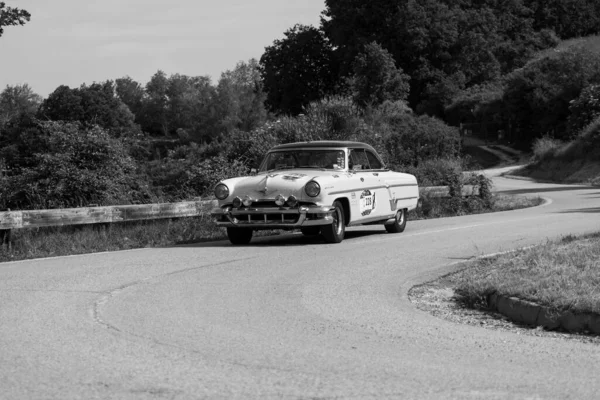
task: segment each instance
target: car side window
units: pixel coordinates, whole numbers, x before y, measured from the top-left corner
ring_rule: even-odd
[[[367,150],[366,153],[367,158],[369,162],[371,169],[383,169],[383,166],[381,162],[377,157],[377,156],[370,151]]]
[[[369,161],[366,154],[364,149],[351,149],[349,156],[349,165],[350,169],[355,171],[360,170],[366,170],[370,169]]]

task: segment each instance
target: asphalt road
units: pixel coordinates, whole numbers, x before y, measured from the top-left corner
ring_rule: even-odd
[[[525,181],[494,178],[497,190],[548,198],[549,204],[525,210],[424,221],[410,221],[403,234],[388,234],[379,226],[350,229],[344,243],[331,245],[296,234],[257,239],[248,247],[235,247],[223,242],[156,249],[148,249],[0,264],[0,399],[151,399],[244,398],[276,399],[315,398],[463,398],[591,399],[600,397],[600,347],[594,344],[530,336],[455,324],[418,310],[407,300],[408,289],[451,270],[459,260],[530,245],[567,234],[600,231],[600,188],[538,184]]]

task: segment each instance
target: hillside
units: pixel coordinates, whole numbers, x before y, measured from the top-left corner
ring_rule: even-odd
[[[596,84],[583,91],[579,98],[570,103],[570,114],[568,122],[573,127],[581,126],[573,139],[569,141],[562,141],[544,137],[536,140],[533,145],[533,160],[529,165],[515,174],[533,178],[539,180],[563,183],[577,183],[600,184],[600,104],[599,100],[600,87]],[[554,58],[560,54],[575,48],[580,48],[595,54],[600,54],[600,36],[591,36],[563,41],[553,49],[542,51],[527,64],[530,65],[543,59]]]
[[[584,130],[581,135],[571,142],[563,143],[547,138],[540,139],[534,145],[534,162],[514,174],[530,177],[539,180],[550,181],[562,183],[583,183],[596,185],[600,183],[600,118],[598,118]]]

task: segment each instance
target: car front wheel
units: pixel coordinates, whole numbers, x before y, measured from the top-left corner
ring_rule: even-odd
[[[406,209],[402,209],[397,212],[395,217],[392,223],[386,224],[384,225],[387,232],[392,233],[400,233],[404,231],[406,226]]]
[[[331,243],[340,243],[344,239],[345,231],[344,212],[343,205],[339,201],[335,201],[333,204],[334,211],[332,216],[333,220],[331,225],[326,225],[321,227],[321,232],[326,242]]]
[[[227,227],[227,233],[228,237],[231,243],[237,245],[242,245],[250,243],[253,233],[252,229],[242,228],[231,228]]]

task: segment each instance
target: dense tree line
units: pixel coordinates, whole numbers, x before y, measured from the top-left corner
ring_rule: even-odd
[[[272,145],[290,141],[328,139],[358,140],[373,144],[391,167],[415,173],[423,184],[444,184],[460,175],[460,125],[483,131],[507,130],[509,140],[530,144],[537,137],[573,138],[600,114],[597,98],[600,81],[600,38],[575,39],[583,35],[599,34],[600,3],[592,0],[371,0],[326,0],[320,27],[294,25],[270,45],[259,60],[241,62],[213,83],[207,76],[169,75],[159,70],[144,84],[128,76],[72,88],[61,85],[44,100],[27,85],[7,86],[0,94],[0,208],[39,208],[134,202],[172,201],[208,194],[216,180],[249,172]],[[0,27],[24,24],[31,17],[26,11],[7,7],[0,1]]]

